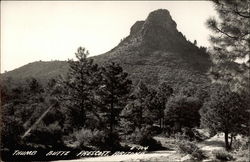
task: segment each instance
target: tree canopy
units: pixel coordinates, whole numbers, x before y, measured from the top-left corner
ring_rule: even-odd
[[[225,134],[225,138],[226,148],[230,150],[232,142],[230,144],[228,141],[229,135],[230,133],[232,138],[233,137],[238,134],[247,134],[248,130],[247,129],[249,113],[247,110],[247,104],[246,100],[236,92],[232,92],[229,88],[225,86],[221,86],[221,87],[211,94],[210,99],[205,103],[200,111],[201,117],[201,125],[210,129],[216,132],[222,132]]]
[[[249,63],[250,41],[250,10],[249,12],[250,0],[213,0],[215,8],[219,16],[219,20],[212,18],[208,19],[206,23],[209,29],[211,29],[215,34],[210,36],[210,40],[213,45],[213,47],[210,51],[214,65],[210,70],[211,78],[215,81],[219,81],[220,83],[229,84],[232,90],[240,92],[249,90]]]

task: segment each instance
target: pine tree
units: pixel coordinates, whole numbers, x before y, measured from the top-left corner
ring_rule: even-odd
[[[144,113],[146,109],[146,105],[145,101],[148,94],[149,94],[149,90],[145,84],[140,79],[140,81],[137,86],[133,93],[135,95],[137,104],[137,108],[138,118],[137,117],[138,123],[138,127],[141,128],[144,123],[144,117],[143,113]]]
[[[109,134],[111,144],[112,144],[114,137],[116,133],[116,128],[118,125],[120,118],[120,113],[121,111],[124,107],[130,91],[132,83],[128,78],[128,74],[124,72],[123,71],[122,67],[118,64],[112,62],[104,67],[103,69],[102,67],[102,77],[103,79],[100,87],[98,92],[98,96],[99,96],[102,103],[101,111],[103,115],[104,118],[106,118]]]
[[[173,91],[173,89],[165,82],[163,82],[163,83],[159,85],[156,97],[158,109],[159,109],[159,114],[158,116],[160,120],[160,127],[162,127],[164,122],[164,112],[165,106],[169,97],[172,95]]]
[[[133,101],[129,101],[128,103],[122,111],[121,114],[121,124],[124,132],[128,134],[133,132],[136,128],[141,128],[142,126],[142,120],[143,122],[142,115],[142,110],[141,104],[137,101],[139,100],[131,100]]]
[[[80,128],[81,127],[86,126],[87,119],[88,113],[92,112],[94,115],[96,110],[93,109],[94,90],[95,92],[96,84],[98,83],[98,79],[96,74],[99,72],[99,67],[95,64],[93,63],[93,59],[88,59],[87,57],[89,53],[84,49],[86,48],[79,47],[76,54],[75,55],[77,59],[76,61],[72,60],[68,60],[69,66],[69,71],[66,80],[63,81],[64,88],[66,93],[63,97],[63,99],[67,102],[65,102],[69,108],[71,113],[71,117],[72,123],[76,128]]]
[[[168,123],[169,124],[173,126],[174,126],[175,131],[180,132],[181,130],[181,128],[186,127],[192,128],[196,126],[199,126],[200,117],[199,112],[200,107],[201,109],[201,105],[198,98],[185,96],[185,95],[180,94],[170,98],[166,105],[165,113],[165,117]]]
[[[248,132],[248,122],[249,112],[246,111],[247,107],[247,103],[245,101],[238,93],[232,92],[231,91],[228,87],[224,86],[222,86],[212,93],[209,100],[205,103],[200,111],[201,117],[201,126],[206,127],[215,132],[223,132],[225,135],[225,139],[226,149],[231,149],[232,143],[233,138],[238,134],[247,134]],[[230,135],[231,140],[229,143],[229,136]]]
[[[158,119],[159,115],[159,110],[157,106],[156,91],[152,90],[154,89],[149,89],[141,80],[137,85],[132,93],[130,101],[128,103],[121,113],[123,118],[124,118],[123,123],[123,124],[127,129],[129,131],[133,131],[137,128],[140,129],[147,126],[151,126],[154,122],[154,121]]]
[[[209,37],[214,47],[210,51],[214,64],[210,71],[211,77],[214,81],[219,81],[220,83],[229,84],[232,90],[240,92],[249,90],[249,67],[250,59],[249,61],[250,43],[250,0],[213,0],[217,12],[219,16],[220,20],[216,20],[215,18],[211,18],[207,20],[207,25],[214,33],[214,35]],[[238,63],[236,62],[238,59]]]

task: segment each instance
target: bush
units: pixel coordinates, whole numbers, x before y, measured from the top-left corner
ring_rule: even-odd
[[[96,130],[84,129],[84,128],[82,129],[74,132],[70,135],[72,139],[78,143],[78,146],[76,147],[82,148],[87,146],[100,147],[105,144],[105,133],[102,131]]]
[[[224,151],[221,150],[219,151],[213,151],[213,153],[216,159],[224,161],[229,161],[233,160],[233,156],[227,152],[223,150]]]
[[[19,145],[21,140],[20,135],[21,137],[22,132],[24,132],[24,127],[23,129],[21,121],[18,120],[13,117],[3,116],[4,117],[2,121],[4,121],[1,123],[0,121],[1,127],[0,125],[1,133],[1,147],[7,148],[10,149],[14,149]]]
[[[62,127],[57,123],[59,122],[55,122],[46,126],[45,127],[44,123],[40,123],[35,129],[30,132],[30,135],[26,136],[25,141],[29,143],[31,143],[38,146],[41,145],[48,148],[54,147],[52,148],[60,148],[64,147],[64,143],[62,139],[63,134],[62,129]]]
[[[154,150],[158,150],[163,148],[161,144],[157,141],[154,139],[153,138],[149,130],[151,129],[147,128],[140,128],[142,129],[136,128],[134,132],[130,135],[128,139],[130,142],[144,146],[148,146],[148,150],[152,151]]]
[[[142,138],[143,138],[143,134],[147,132],[144,132],[142,129],[136,128],[134,132],[130,134],[127,138],[128,141],[136,144],[139,144]]]
[[[241,137],[240,139],[235,139],[232,144],[232,149],[236,151],[243,150],[249,149],[248,148],[248,144],[249,146],[248,142],[248,138]]]
[[[189,141],[183,140],[182,140],[178,142],[178,149],[180,153],[189,154],[195,159],[200,160],[204,159],[207,156],[205,156],[203,151],[201,150],[200,149],[195,143]]]
[[[151,151],[153,151],[158,150],[163,148],[160,142],[157,141],[150,136],[143,136],[143,137],[140,142],[139,144],[143,146],[148,146],[148,150]]]
[[[194,130],[188,127],[185,127],[181,129],[182,132],[185,137],[190,140],[194,140],[195,139],[195,135],[193,131]]]
[[[119,138],[117,134],[115,133],[111,135],[106,132],[107,131],[100,130],[94,129],[96,130],[87,129],[83,128],[83,129],[76,131],[72,134],[69,136],[74,139],[72,140],[76,142],[77,142],[77,146],[78,148],[82,148],[91,147],[96,150],[96,149],[100,150],[109,149],[107,150],[119,149],[120,147]]]
[[[198,131],[197,129],[193,128],[192,129],[187,127],[185,127],[180,130],[182,131],[174,134],[174,138],[180,140],[196,141],[201,141],[206,139],[209,137],[207,136],[206,136]]]

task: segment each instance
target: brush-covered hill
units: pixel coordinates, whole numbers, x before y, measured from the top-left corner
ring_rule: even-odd
[[[112,61],[119,62],[130,75],[134,82],[136,82],[141,79],[145,81],[148,84],[154,85],[164,81],[166,81],[172,84],[184,84],[188,82],[199,83],[203,83],[208,81],[206,74],[211,65],[211,61],[204,48],[200,48],[189,41],[187,41],[183,34],[177,30],[177,25],[171,16],[168,10],[159,9],[150,13],[145,21],[138,21],[130,28],[130,35],[120,42],[120,44],[105,54],[94,57],[97,63],[103,63]]]
[[[38,62],[33,62],[25,65],[21,67],[11,71],[2,74],[2,78],[3,80],[7,80],[11,78],[11,80],[15,82],[18,81],[24,81],[27,79],[32,77],[37,79],[41,81],[42,83],[46,83],[49,79],[54,78],[60,75],[66,75],[66,74],[68,70],[68,65],[66,61],[36,61]]]
[[[177,86],[177,85],[191,82],[195,84],[200,83],[202,84],[208,82],[206,74],[211,65],[209,55],[205,52],[204,48],[200,48],[195,45],[186,39],[182,33],[177,30],[177,25],[171,16],[168,10],[160,9],[150,13],[145,21],[138,21],[130,28],[130,35],[123,40],[114,48],[108,52],[91,58],[95,59],[95,62],[101,65],[112,61],[120,63],[126,72],[130,73],[130,78],[134,81],[135,85],[140,79],[150,85],[156,85],[164,81],[169,82],[169,84]],[[2,78],[11,77],[14,79],[23,79],[27,77],[33,77],[44,80],[61,75],[66,74],[68,66],[66,62],[52,61],[54,62],[36,62],[28,64],[22,67],[4,74]]]

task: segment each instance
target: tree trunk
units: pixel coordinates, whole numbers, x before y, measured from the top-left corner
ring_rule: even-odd
[[[84,106],[85,106],[83,101],[82,100],[81,105],[80,112],[82,121],[80,122],[82,122],[80,126],[84,127],[85,125],[86,117],[85,110]]]
[[[142,128],[142,124],[143,118],[142,120],[143,116],[142,111],[142,106],[140,106],[139,117],[139,128]]]
[[[111,110],[110,115],[110,134],[112,137],[113,131],[114,120],[113,107],[113,101],[111,104],[111,108],[110,112]]]
[[[228,139],[228,132],[226,131],[224,132],[225,136],[225,144],[226,150],[230,150],[230,147]]]
[[[113,130],[114,120],[115,120],[114,113],[114,97],[113,88],[113,84],[111,84],[112,89],[111,90],[111,103],[110,107],[111,105],[110,110],[110,135],[112,141]]]
[[[229,147],[232,148],[232,144],[234,136],[231,134],[230,138],[230,142]]]
[[[175,134],[177,132],[180,132],[181,129],[181,125],[179,121],[175,121],[174,126],[175,130]]]
[[[162,121],[162,129],[166,128],[165,127],[165,120],[163,116]]]

